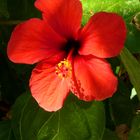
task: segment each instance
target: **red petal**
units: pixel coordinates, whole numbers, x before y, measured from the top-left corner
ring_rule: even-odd
[[[113,13],[100,12],[92,16],[91,18],[87,24],[83,29],[81,32],[81,36],[80,38],[82,42],[82,46],[79,51],[80,54],[86,55],[91,54],[98,57],[102,58],[106,58],[111,57],[118,55],[124,46],[124,44],[126,36],[126,29],[125,24],[121,16],[118,15]]]
[[[60,79],[55,73],[55,67],[53,66],[48,65],[44,63],[43,65],[43,62],[40,66],[40,63],[32,72],[31,78],[30,81],[30,86],[32,95],[36,100],[41,107],[47,111],[56,111],[62,107],[65,99],[67,96],[69,92],[69,88],[66,80],[64,79]]]
[[[67,38],[71,38],[76,36],[75,35],[79,29],[80,27],[82,15],[82,6],[80,1],[78,0],[36,0],[35,5],[38,9],[42,11],[44,16],[48,23],[52,26],[54,30],[63,36]]]
[[[96,99],[94,100],[103,100],[109,97],[111,97],[116,90],[117,88],[117,79],[113,74],[110,65],[103,59],[99,59],[95,57],[91,56],[83,56],[85,57],[79,56],[74,59],[74,71],[75,75],[74,86],[72,84],[71,88],[73,92],[74,87],[76,89],[76,85],[77,83],[78,90],[75,90],[77,92],[75,93],[80,99],[84,100],[89,101]],[[76,80],[76,84],[75,82]]]
[[[39,19],[34,19],[36,18],[32,19],[31,19],[17,26],[13,32],[9,42],[8,45],[8,49],[7,51],[9,59],[17,63],[23,63],[32,64],[49,57],[59,52],[62,45],[65,41],[64,39],[55,32],[43,21]]]

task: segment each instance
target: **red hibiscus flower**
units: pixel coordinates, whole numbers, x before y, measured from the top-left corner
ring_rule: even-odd
[[[113,95],[117,88],[117,79],[114,75],[109,64],[105,59],[118,55],[123,48],[126,35],[126,30],[124,22],[122,18],[118,15],[114,13],[99,12],[95,14],[90,18],[88,23],[83,27],[81,27],[82,11],[82,6],[80,0],[36,0],[35,5],[38,9],[42,11],[43,19],[34,18],[27,21],[17,26],[13,32],[8,45],[8,55],[9,59],[16,63],[21,63],[32,64],[37,63],[37,66],[33,69],[32,74],[30,80],[30,86],[32,95],[36,100],[41,107],[48,111],[56,111],[62,107],[65,99],[71,90],[79,99],[87,101],[96,100],[103,100]]]

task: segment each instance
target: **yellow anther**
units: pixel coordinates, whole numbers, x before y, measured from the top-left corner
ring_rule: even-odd
[[[64,60],[59,62],[56,67],[55,73],[61,78],[64,78],[71,77],[72,71],[72,66],[69,60],[65,59]]]

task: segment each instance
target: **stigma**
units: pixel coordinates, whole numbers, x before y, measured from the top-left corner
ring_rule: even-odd
[[[71,77],[72,73],[72,66],[70,61],[66,59],[64,59],[64,60],[59,62],[56,67],[55,72],[58,77],[62,78],[66,78]]]

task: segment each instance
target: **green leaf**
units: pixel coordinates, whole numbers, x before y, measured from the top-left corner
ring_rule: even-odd
[[[129,75],[129,77],[131,81],[131,82],[135,88],[139,98],[140,100],[140,64],[136,59],[129,51],[128,49],[124,48],[120,55],[122,61]]]
[[[13,132],[11,126],[11,121],[0,121],[0,140],[15,140],[14,137]]]
[[[0,0],[0,17],[8,17],[9,15],[7,7],[7,0]]]
[[[103,139],[101,140],[119,140],[119,139],[116,134],[116,133],[108,129],[105,129],[104,136],[103,134]]]
[[[127,140],[139,140],[140,138],[140,114],[138,115],[136,115],[133,120],[132,125],[131,131],[130,131],[129,135],[129,139]]]
[[[84,14],[83,23],[86,23],[91,15],[93,15],[93,13],[100,12],[100,11],[113,12],[117,13],[121,15],[125,18],[126,21],[130,20],[130,19],[134,14],[135,13],[139,11],[140,9],[140,5],[139,0],[101,0],[103,1],[99,0],[80,0],[82,1]]]
[[[44,111],[43,109],[39,108],[38,104],[33,99],[29,94],[25,94],[19,98],[15,104],[13,108],[13,122],[12,122],[14,133],[17,139],[18,140],[59,140],[91,140],[95,139],[96,140],[101,140],[104,131],[105,123],[104,107],[102,103],[100,102],[94,102],[86,103],[88,102],[79,101],[76,97],[70,96],[67,100],[64,106],[61,110],[52,113]]]

